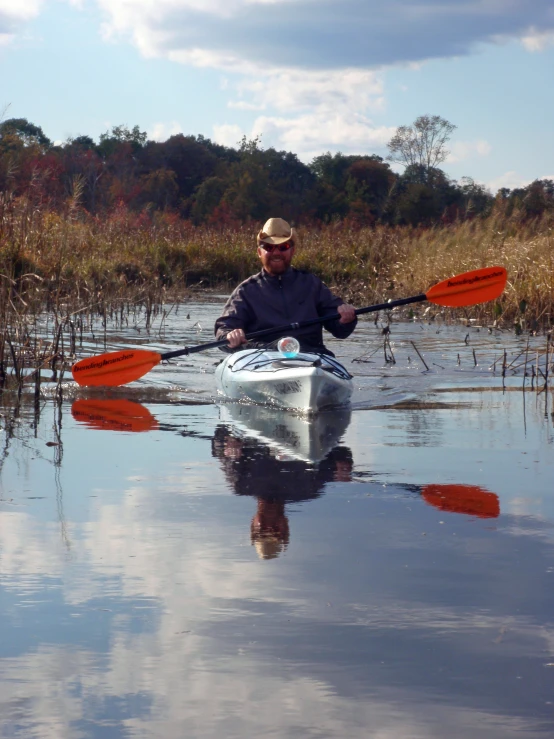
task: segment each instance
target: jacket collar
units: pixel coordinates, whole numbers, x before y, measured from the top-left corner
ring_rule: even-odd
[[[285,272],[281,275],[274,276],[269,274],[263,267],[259,274],[260,278],[270,284],[274,286],[278,286],[284,282],[290,281],[294,275],[296,271],[293,267],[289,266]]]

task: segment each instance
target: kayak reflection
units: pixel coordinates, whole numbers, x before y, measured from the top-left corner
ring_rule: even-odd
[[[324,459],[328,452],[334,448],[345,433],[351,420],[351,411],[349,407],[321,413],[316,416],[309,417],[274,408],[249,404],[230,403],[220,406],[220,419],[222,423],[230,425],[235,429],[237,436],[247,436],[256,438],[270,445],[274,451],[275,455],[282,459],[290,458],[315,463]]]
[[[251,541],[261,559],[274,559],[287,549],[290,536],[289,524],[285,508],[287,504],[305,502],[319,498],[328,482],[351,482],[353,463],[351,449],[337,444],[348,423],[343,413],[331,414],[325,419],[318,417],[311,420],[297,419],[287,413],[261,407],[257,415],[251,406],[246,414],[251,422],[256,422],[252,428],[246,427],[244,414],[239,415],[240,423],[221,424],[216,428],[212,444],[212,455],[219,459],[226,478],[235,494],[252,496],[257,499],[257,508],[251,522]],[[269,437],[270,432],[274,433],[273,441]],[[314,460],[306,454],[311,451]],[[306,425],[297,425],[300,420]]]
[[[98,429],[131,432],[143,432],[158,429],[158,423],[155,417],[143,406],[139,403],[123,399],[78,399],[73,402],[71,409],[73,418],[91,428]]]

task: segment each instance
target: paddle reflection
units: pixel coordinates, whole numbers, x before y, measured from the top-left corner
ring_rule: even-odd
[[[424,487],[421,492],[422,496],[426,503],[443,511],[465,514],[480,518],[497,518],[500,514],[500,508],[499,499],[497,495],[479,486],[456,484],[449,484],[435,485],[431,484]]]
[[[287,549],[290,537],[289,521],[286,512],[286,504],[306,502],[321,497],[327,482],[351,482],[353,461],[350,449],[337,443],[348,425],[350,413],[323,415],[309,421],[286,413],[253,407],[228,409],[224,416],[229,417],[235,412],[238,422],[221,424],[216,428],[212,443],[212,455],[219,459],[225,477],[236,495],[249,495],[257,499],[257,508],[251,522],[251,542],[261,559],[274,559]]]
[[[71,409],[73,418],[91,428],[105,430],[132,432],[142,432],[154,430],[159,427],[156,418],[140,403],[123,399],[78,399],[73,402]]]

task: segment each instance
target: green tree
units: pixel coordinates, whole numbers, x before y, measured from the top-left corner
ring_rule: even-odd
[[[419,225],[429,225],[440,217],[443,209],[441,201],[437,192],[427,185],[411,183],[407,185],[396,201],[395,216],[396,223],[407,224],[414,226]]]
[[[470,177],[463,177],[459,185],[459,189],[463,199],[464,205],[464,215],[467,217],[488,214],[493,206],[494,198],[484,185],[477,183]]]
[[[536,180],[525,188],[525,194],[522,199],[522,207],[524,214],[528,217],[536,217],[542,215],[545,211],[553,208],[554,202],[552,195],[552,181],[548,180]]]
[[[157,208],[162,210],[176,206],[179,192],[175,172],[169,169],[162,168],[148,173],[142,176],[141,181],[141,190],[137,199],[138,203],[151,204]]]
[[[129,144],[134,154],[143,147],[147,140],[147,136],[146,132],[141,132],[137,124],[131,129],[124,125],[118,126],[113,126],[111,130],[100,135],[100,140],[99,149],[103,156],[108,157],[112,155],[122,144]]]
[[[34,124],[23,118],[16,119],[12,118],[0,123],[0,139],[15,137],[20,141],[22,145],[27,147],[38,146],[43,150],[49,149],[52,145],[50,139],[46,137],[41,127]]]
[[[190,212],[191,217],[196,224],[202,223],[208,221],[210,217],[222,200],[227,184],[221,177],[207,177],[198,187],[194,195]]]
[[[172,170],[175,174],[180,198],[184,200],[191,197],[195,191],[202,183],[207,178],[218,175],[225,165],[203,142],[198,140],[193,136],[186,136],[181,133],[170,137],[166,142],[148,142],[140,155],[140,161],[146,170],[165,168]]]

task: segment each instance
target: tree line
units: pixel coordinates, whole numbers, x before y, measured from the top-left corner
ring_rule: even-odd
[[[262,147],[260,140],[243,138],[236,148],[220,145],[201,135],[173,135],[163,142],[150,141],[140,127],[115,126],[100,136],[98,143],[85,134],[54,145],[39,126],[21,117],[0,122],[0,190],[19,196],[33,196],[52,209],[63,209],[70,200],[97,217],[121,205],[136,213],[170,212],[195,224],[227,225],[267,219],[268,214],[278,214],[294,223],[311,219],[327,222],[345,220],[362,225],[380,224],[426,226],[488,216],[496,205],[501,204],[508,216],[515,211],[523,218],[533,218],[554,210],[554,181],[540,179],[523,188],[501,190],[495,195],[469,177],[456,181],[449,178],[439,166],[447,156],[446,144],[456,126],[437,116],[421,116],[410,126],[401,126],[388,144],[389,160],[404,164],[403,172],[397,174],[386,160],[376,155],[352,155],[324,153],[305,165],[294,153]]]

